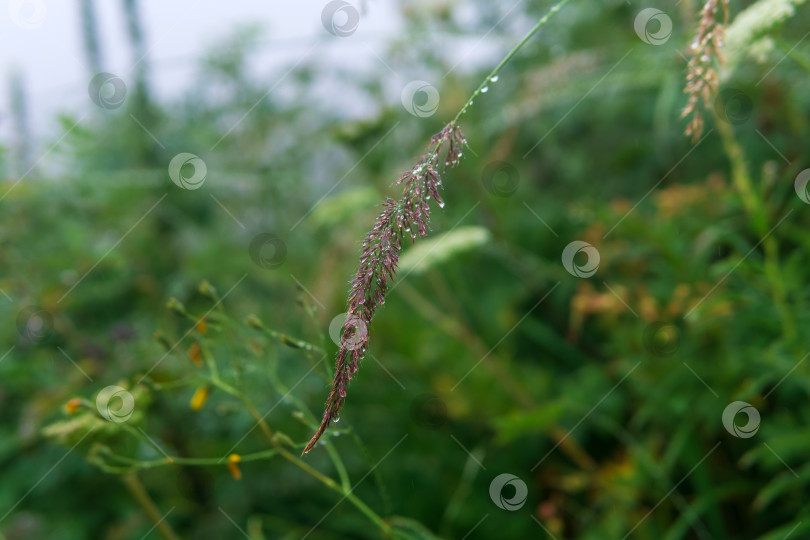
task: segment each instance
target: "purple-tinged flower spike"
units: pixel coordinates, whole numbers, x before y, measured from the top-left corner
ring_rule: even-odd
[[[467,141],[456,123],[477,96],[486,91],[489,83],[497,81],[499,71],[549,19],[570,0],[559,0],[549,10],[504,57],[474,92],[451,122],[431,138],[427,152],[412,169],[402,175],[395,184],[405,184],[400,200],[387,200],[372,229],[364,239],[358,269],[352,281],[348,301],[348,312],[336,361],[336,372],[320,426],[301,454],[307,454],[318,441],[332,420],[336,421],[346,395],[348,383],[358,368],[368,344],[368,327],[377,308],[384,303],[388,280],[394,278],[403,236],[407,233],[412,240],[427,235],[430,216],[429,200],[432,196],[440,208],[445,207],[437,189],[441,186],[440,165],[442,161],[445,168],[457,166]],[[706,0],[712,2],[726,0]]]
[[[363,241],[357,272],[352,280],[348,298],[347,319],[344,326],[336,362],[336,371],[331,392],[328,397],[320,426],[303,451],[304,455],[313,448],[332,421],[337,419],[347,392],[348,383],[358,369],[368,345],[368,327],[377,308],[384,303],[389,280],[394,278],[403,240],[407,234],[413,242],[418,237],[427,236],[430,217],[429,201],[432,196],[441,209],[445,206],[439,194],[441,183],[439,162],[443,155],[445,168],[455,166],[459,163],[466,141],[460,129],[452,122],[431,138],[428,151],[412,169],[404,174],[394,184],[405,184],[400,200],[387,199],[383,204],[383,209]]]

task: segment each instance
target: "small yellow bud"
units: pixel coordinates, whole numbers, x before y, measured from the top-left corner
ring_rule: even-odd
[[[234,479],[238,480],[242,478],[242,474],[237,464],[237,463],[241,461],[241,457],[237,454],[230,454],[228,457],[229,462],[226,464],[229,470],[231,475]]]
[[[198,367],[202,366],[201,347],[198,342],[194,342],[190,347],[187,354],[190,360]]]
[[[197,411],[201,410],[204,406],[209,396],[210,392],[208,387],[198,387],[194,393],[190,401],[190,406],[192,410]]]
[[[73,398],[66,403],[65,406],[66,411],[70,414],[75,414],[78,410],[81,404],[81,400],[78,398]]]
[[[197,321],[196,327],[197,331],[201,334],[206,334],[207,332],[207,324],[204,318],[202,318]]]

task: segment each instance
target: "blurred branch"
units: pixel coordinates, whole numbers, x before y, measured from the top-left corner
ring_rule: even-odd
[[[85,54],[87,58],[89,68],[92,76],[102,71],[102,54],[95,11],[94,0],[80,0],[80,12],[82,35]]]
[[[405,281],[400,281],[398,286],[405,300],[425,317],[466,346],[470,347],[474,354],[484,359],[482,365],[486,367],[502,388],[506,390],[519,401],[521,407],[526,410],[533,410],[536,406],[535,401],[505,368],[506,360],[495,352],[490,350],[478,335],[454,319],[446,315],[425,298],[413,287]],[[595,469],[595,462],[576,441],[572,439],[564,429],[557,425],[553,425],[549,428],[552,437],[566,454],[583,469],[590,470]]]
[[[17,175],[21,177],[28,175],[31,171],[31,137],[27,95],[23,74],[18,70],[13,70],[10,75],[9,80],[10,106],[14,133],[16,133],[14,163]]]
[[[764,202],[755,192],[748,164],[743,151],[736,139],[732,126],[715,113],[715,125],[721,136],[726,155],[731,163],[731,173],[733,182],[751,219],[751,225],[756,235],[762,240],[765,257],[765,275],[771,287],[774,306],[781,320],[786,339],[792,343],[796,337],[796,324],[789,304],[785,285],[787,281],[783,275],[779,259],[779,246],[777,238],[773,235],[769,223],[768,210]]]
[[[134,498],[135,498],[161,535],[168,540],[180,540],[180,537],[176,534],[160,512],[140,481],[135,473],[131,473],[122,477],[123,482]]]

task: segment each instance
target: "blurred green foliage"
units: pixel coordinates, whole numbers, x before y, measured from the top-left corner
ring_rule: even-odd
[[[461,121],[471,149],[444,181],[446,208],[433,213],[434,237],[404,251],[404,270],[371,328],[371,349],[351,388],[341,421],[303,462],[340,482],[342,462],[355,496],[404,538],[561,538],[759,539],[805,538],[810,532],[810,468],[805,453],[810,436],[807,269],[809,210],[794,191],[794,178],[809,164],[810,44],[802,40],[810,18],[806,6],[760,29],[738,29],[721,84],[743,96],[743,116],[723,119],[723,102],[708,112],[707,137],[694,147],[682,134],[684,58],[700,6],[694,0],[664,7],[674,21],[674,34],[663,46],[646,45],[632,30],[639,6],[616,0],[597,4],[572,2],[517,55]],[[65,136],[52,151],[67,171],[55,178],[32,174],[20,183],[7,171],[0,205],[1,315],[7,322],[0,338],[0,537],[58,539],[158,537],[148,505],[182,538],[239,538],[241,529],[251,538],[380,538],[379,528],[354,504],[278,453],[274,443],[297,455],[320,415],[336,347],[328,334],[331,320],[341,313],[362,237],[391,186],[497,59],[549,6],[537,1],[501,21],[508,7],[488,1],[463,17],[459,2],[403,3],[405,30],[392,37],[382,63],[367,73],[345,73],[316,54],[288,74],[282,92],[268,92],[284,71],[258,78],[248,66],[264,37],[259,27],[239,29],[196,65],[196,79],[182,98],[170,103],[130,98],[121,109],[66,113],[60,120]],[[391,92],[415,78],[434,81],[441,94],[439,110],[428,119],[410,116]],[[179,152],[195,152],[209,171],[203,189],[179,190],[167,177],[168,162]],[[135,398],[133,415],[124,423],[107,422],[97,414],[96,394],[110,384],[129,389]],[[583,280],[566,273],[559,255],[575,239],[597,246],[601,263],[595,276]],[[513,473],[528,485],[528,501],[519,511],[500,510],[489,496],[490,481],[501,473]],[[761,412],[761,427],[752,438],[733,437],[720,420],[726,405],[740,399]],[[264,269],[249,252],[252,238],[267,232],[284,240],[287,256]],[[486,178],[496,160],[513,167],[518,182],[499,192]],[[344,92],[365,105],[360,119],[328,99]],[[250,408],[272,429],[271,443]],[[733,17],[753,2],[732,2]],[[495,27],[480,50],[474,43]],[[130,116],[148,123],[149,136]]]

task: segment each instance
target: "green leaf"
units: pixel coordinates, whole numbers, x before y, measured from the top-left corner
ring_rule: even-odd
[[[407,273],[420,273],[439,265],[461,254],[478,248],[489,242],[491,235],[488,229],[477,226],[469,226],[459,228],[437,236],[420,241],[403,254],[399,262],[400,271]]]
[[[354,214],[367,211],[379,203],[380,195],[375,189],[367,187],[348,189],[336,195],[323,200],[312,212],[311,223],[315,228],[323,228],[337,225],[346,221]]]
[[[742,61],[755,44],[761,47],[760,40],[767,34],[795,14],[796,7],[802,4],[807,0],[761,0],[749,6],[738,14],[727,28],[724,51],[727,61],[727,74],[731,71],[735,65]]]
[[[550,427],[563,411],[564,407],[560,403],[552,402],[527,412],[519,411],[514,412],[496,421],[497,439],[499,444],[507,444],[521,436],[543,432]]]
[[[393,530],[394,538],[405,540],[443,540],[435,535],[425,526],[421,523],[413,519],[399,516],[395,516],[390,519],[390,524]]]
[[[773,530],[766,534],[756,539],[758,540],[785,540],[789,538],[807,538],[800,533],[810,532],[810,521],[797,519],[796,522],[789,523],[786,525],[777,529]]]

